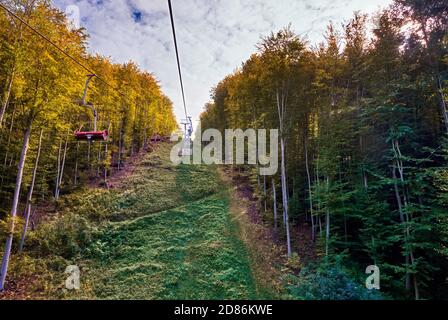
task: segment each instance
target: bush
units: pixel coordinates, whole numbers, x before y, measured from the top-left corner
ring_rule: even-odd
[[[4,218],[5,219],[0,219],[0,238],[2,241],[7,238],[10,233],[10,230],[12,219],[9,215]],[[15,220],[15,224],[13,236],[14,236],[13,243],[13,244],[17,244],[20,241],[23,229],[24,224],[24,220],[20,217],[16,216]],[[4,243],[0,244],[0,248],[3,248],[3,244]]]
[[[326,268],[322,268],[315,270],[307,269],[303,269],[298,277],[292,276],[290,280],[293,284],[288,286],[289,293],[293,296],[294,299],[303,300],[377,300],[382,299],[381,295],[377,292],[366,289],[362,285],[357,283],[344,271],[341,268],[333,266],[329,266]]]
[[[95,229],[89,221],[84,217],[74,213],[67,213],[56,218],[50,222],[40,225],[38,229],[30,235],[29,245],[33,253],[48,255],[57,255],[67,259],[70,259],[82,253],[88,246],[91,243]]]

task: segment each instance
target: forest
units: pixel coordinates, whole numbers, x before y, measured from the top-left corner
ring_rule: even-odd
[[[49,1],[33,0],[4,1],[6,6],[20,14],[24,21],[50,38],[52,42],[78,61],[82,61],[102,77],[91,80],[86,101],[95,106],[98,115],[97,124],[101,130],[109,130],[109,140],[100,142],[84,142],[73,139],[74,132],[80,130],[93,131],[94,116],[90,109],[79,105],[78,101],[82,98],[88,72],[4,10],[0,8],[0,158],[0,195],[1,239],[12,240],[11,225],[19,214],[28,222],[36,207],[86,185],[92,180],[100,178],[107,182],[107,175],[114,169],[119,170],[127,158],[148,146],[149,141],[154,134],[169,135],[177,126],[170,99],[163,94],[156,78],[151,74],[142,70],[133,62],[122,64],[111,63],[111,58],[87,54],[88,35],[85,29],[76,29],[68,23],[65,14],[52,6]],[[14,233],[22,234],[22,230],[16,227]],[[2,266],[5,271],[5,257]]]
[[[279,129],[279,171],[273,176],[261,176],[257,165],[174,165],[170,159],[173,143],[167,137],[180,130],[171,99],[164,93],[156,75],[140,67],[136,62],[116,63],[114,58],[90,53],[88,30],[74,26],[50,0],[1,0],[0,5],[0,251],[3,257],[0,272],[0,299],[200,299],[369,300],[448,300],[448,3],[444,0],[394,0],[392,5],[374,14],[355,12],[349,21],[330,21],[322,43],[315,44],[293,30],[294,21],[284,21],[284,28],[260,37],[251,56],[210,90],[211,96],[200,117],[202,131],[209,129]],[[81,273],[80,288],[70,289],[65,281],[67,266],[79,266]],[[366,288],[366,270],[373,266],[381,273],[378,288]],[[94,141],[92,131],[108,136]],[[179,75],[183,92],[181,70],[178,58]],[[176,53],[177,46],[171,14]]]
[[[303,277],[312,281],[325,281],[329,266],[339,266],[356,274],[363,273],[367,265],[377,265],[381,271],[381,291],[388,297],[422,299],[447,298],[448,250],[447,180],[448,176],[448,115],[447,111],[448,81],[448,2],[442,1],[396,0],[391,7],[372,16],[357,12],[349,22],[334,21],[328,25],[324,43],[316,45],[299,36],[288,26],[261,39],[254,54],[231,74],[224,78],[212,91],[212,102],[207,104],[201,118],[203,129],[216,128],[222,131],[226,128],[271,128],[280,130],[281,170],[274,177],[257,177],[261,209],[268,212],[267,218],[292,257],[297,249],[290,238],[301,225],[306,225],[320,253],[320,267],[313,271],[323,276]],[[300,285],[292,290],[299,292],[313,288]]]

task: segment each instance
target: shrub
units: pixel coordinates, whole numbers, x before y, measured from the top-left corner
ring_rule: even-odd
[[[32,252],[45,255],[57,255],[67,259],[72,258],[82,253],[91,242],[95,229],[89,221],[84,217],[74,213],[67,213],[56,218],[50,222],[40,225],[38,229],[30,235],[30,239],[29,243]]]
[[[381,295],[376,291],[372,291],[365,288],[360,284],[356,282],[344,271],[339,267],[333,266],[329,266],[326,268],[321,268],[314,270],[308,268],[302,270],[298,277],[292,276],[290,278],[291,285],[288,286],[289,293],[296,299],[303,300],[377,300],[382,299]]]
[[[10,230],[12,219],[9,215],[4,218],[5,219],[0,219],[0,239],[2,239],[2,243],[5,238],[10,234]],[[14,236],[13,243],[14,244],[18,243],[20,240],[23,228],[24,222],[24,221],[21,217],[17,216],[16,216],[15,220],[15,224],[13,236]],[[2,248],[3,244],[4,243],[0,244],[0,248]]]

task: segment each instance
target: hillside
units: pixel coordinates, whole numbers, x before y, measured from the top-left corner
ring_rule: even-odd
[[[32,287],[17,288],[17,292],[25,291],[32,296],[41,298],[86,299],[257,299],[269,293],[257,289],[247,248],[240,236],[240,219],[234,216],[231,209],[231,190],[221,179],[215,167],[197,166],[173,166],[169,159],[170,144],[164,143],[158,146],[154,152],[145,154],[137,162],[132,172],[128,174],[112,189],[86,189],[63,199],[58,213],[51,220],[43,223],[30,236],[29,245],[24,249],[30,254],[12,257],[12,279],[23,277],[33,278],[37,276]],[[79,265],[81,272],[81,291],[68,291],[63,288],[65,276],[63,270],[67,264]],[[29,269],[34,262],[39,266],[40,270]]]

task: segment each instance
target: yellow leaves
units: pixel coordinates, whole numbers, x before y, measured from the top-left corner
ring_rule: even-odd
[[[24,221],[21,217],[17,216],[16,215],[13,219],[8,213],[8,216],[3,219],[0,220],[0,234],[2,239],[6,238],[6,235],[10,235],[12,228],[14,237],[18,239],[20,237],[22,230]],[[14,228],[11,227],[14,225]]]
[[[167,131],[175,126],[175,119],[170,101],[164,98],[157,80],[150,72],[140,70],[136,63],[131,61],[122,65],[112,63],[110,58],[98,56],[89,56],[86,50],[86,42],[87,35],[84,30],[72,30],[67,27],[64,15],[58,10],[53,8],[47,3],[39,2],[34,9],[28,12],[27,21],[35,28],[73,56],[80,60],[87,60],[86,64],[90,67],[109,84],[113,87],[120,88],[116,91],[101,81],[93,81],[89,91],[88,100],[97,106],[100,118],[107,122],[114,122],[116,128],[120,122],[127,123],[128,136],[133,128],[134,124],[138,122],[139,130],[147,130],[151,127]],[[86,112],[73,109],[73,102],[82,95],[85,71],[66,57],[54,47],[36,34],[25,28],[21,31],[16,29],[15,34],[21,34],[20,40],[15,48],[17,52],[16,67],[17,72],[13,90],[15,99],[29,111],[37,108],[43,117],[54,123],[60,121],[64,122],[71,118],[78,118]],[[124,93],[125,99],[118,94],[118,90]],[[9,28],[1,28],[0,33],[4,33]],[[154,101],[160,101],[157,106],[152,105]],[[11,39],[11,45],[17,40]],[[1,19],[2,24],[7,22]],[[64,118],[58,119],[59,115]]]

